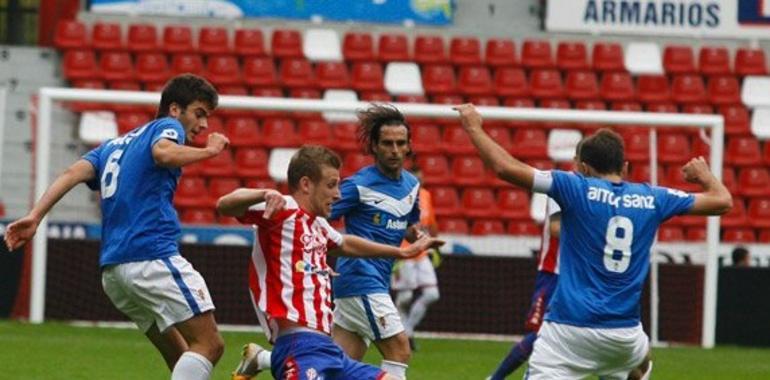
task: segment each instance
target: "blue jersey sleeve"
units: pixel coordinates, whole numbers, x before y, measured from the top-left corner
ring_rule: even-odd
[[[584,194],[581,177],[574,173],[557,170],[551,171],[552,181],[551,187],[547,194],[551,198],[556,201],[559,206],[563,209],[568,208],[570,204],[576,204],[576,200]]]
[[[176,119],[170,118],[165,118],[158,123],[154,128],[150,146],[154,146],[160,139],[166,139],[174,141],[180,145],[185,143],[185,132],[183,127]]]
[[[692,208],[695,199],[694,195],[679,190],[656,186],[652,188],[657,205],[658,212],[661,222],[665,221],[674,216],[685,214]]]
[[[82,158],[90,163],[94,168],[96,175],[89,181],[85,183],[91,190],[98,191],[100,190],[100,185],[99,181],[101,164],[101,153],[106,143],[104,143],[85,154]]]
[[[359,193],[356,185],[351,179],[347,179],[342,182],[340,186],[341,198],[332,205],[332,211],[329,220],[336,220],[344,216],[357,206],[359,202]]]

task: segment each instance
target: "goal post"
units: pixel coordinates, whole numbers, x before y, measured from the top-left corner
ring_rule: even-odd
[[[655,126],[698,128],[710,131],[711,146],[709,160],[713,175],[721,181],[724,146],[724,119],[720,115],[630,112],[583,110],[513,108],[481,106],[477,108],[485,120],[521,120],[547,122],[591,123],[613,125],[629,125],[650,127],[652,180],[656,179],[656,140]],[[51,134],[53,126],[52,114],[55,101],[76,101],[125,104],[158,104],[161,94],[144,92],[43,87],[39,90],[37,131],[35,145],[35,200],[39,200],[49,185]],[[315,112],[353,112],[368,106],[370,102],[333,101],[306,99],[235,96],[222,95],[219,99],[219,108],[254,110],[296,111]],[[706,257],[704,286],[701,345],[710,349],[715,343],[718,270],[717,250],[720,238],[720,217],[707,217]],[[33,241],[32,276],[30,298],[30,322],[40,323],[44,320],[47,247],[47,218],[43,218]],[[408,116],[456,118],[458,114],[448,105],[403,103],[391,103]],[[657,342],[657,294],[652,294],[651,301],[651,335],[653,342]],[[657,282],[655,264],[653,259],[653,282]],[[654,291],[657,284],[651,284]]]

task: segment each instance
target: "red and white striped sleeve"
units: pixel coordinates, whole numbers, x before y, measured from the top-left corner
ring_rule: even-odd
[[[343,241],[343,235],[341,234],[329,224],[327,220],[319,217],[318,219],[319,223],[323,230],[326,236],[328,241],[327,246],[328,249],[334,249],[342,245]]]
[[[243,224],[254,225],[264,227],[267,220],[263,216],[265,211],[266,203],[259,203],[248,208],[244,215],[237,217],[236,219]]]

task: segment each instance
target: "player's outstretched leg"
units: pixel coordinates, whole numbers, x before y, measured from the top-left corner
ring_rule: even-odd
[[[209,380],[214,366],[217,363],[224,351],[224,342],[218,331],[212,311],[208,311],[193,317],[175,326],[188,343],[189,349],[178,360],[172,372],[171,380]]]
[[[438,287],[436,286],[429,286],[423,288],[419,297],[413,302],[408,315],[404,322],[405,331],[409,338],[410,348],[414,351],[416,348],[413,337],[415,328],[416,328],[424,317],[429,306],[437,301],[440,297]]]
[[[247,380],[251,379],[264,370],[270,368],[271,352],[267,350],[255,343],[249,343],[243,346],[241,361],[232,375],[232,380]]]
[[[531,332],[524,337],[517,345],[512,348],[508,354],[503,360],[495,371],[488,379],[491,380],[501,380],[512,373],[522,365],[528,359],[532,352],[535,341],[537,337],[537,333]]]

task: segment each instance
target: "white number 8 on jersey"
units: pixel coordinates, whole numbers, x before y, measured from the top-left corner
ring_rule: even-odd
[[[633,231],[634,227],[632,222],[629,218],[622,216],[614,216],[609,220],[606,233],[606,244],[604,250],[604,266],[609,272],[621,273],[625,272],[629,266],[632,253],[631,248],[633,240]],[[615,259],[614,255],[618,250],[623,254],[619,259]],[[622,237],[617,236],[620,229],[622,232]]]

